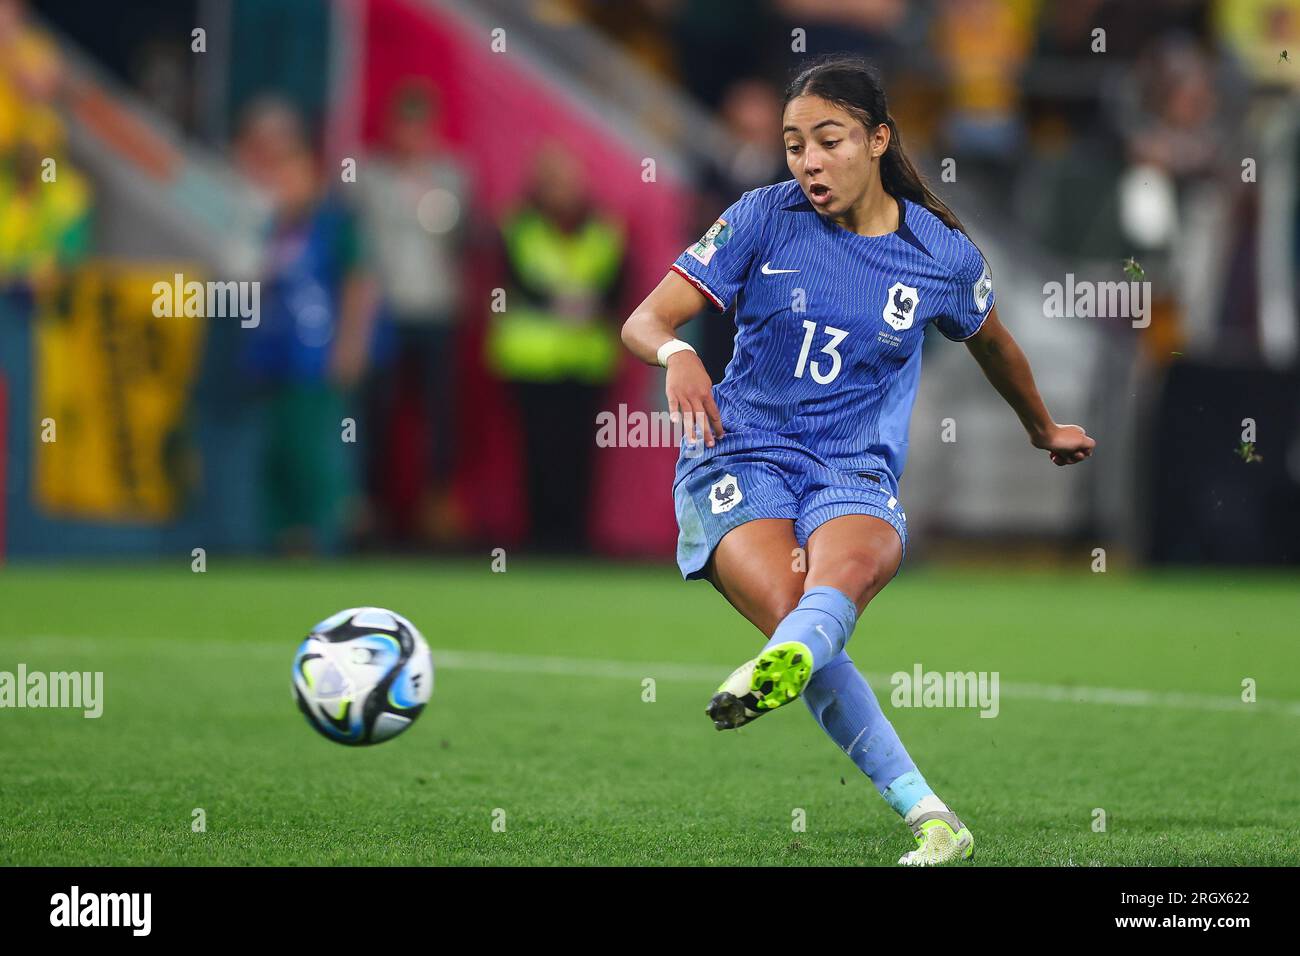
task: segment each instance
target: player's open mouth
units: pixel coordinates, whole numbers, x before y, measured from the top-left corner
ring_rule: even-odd
[[[830,198],[830,189],[825,184],[815,183],[809,186],[809,194],[810,198],[814,203],[823,204]]]

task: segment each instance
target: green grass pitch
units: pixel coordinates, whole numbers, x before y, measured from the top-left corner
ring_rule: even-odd
[[[9,567],[0,573],[0,670],[103,670],[106,702],[98,721],[69,710],[0,710],[0,865],[520,864],[889,865],[914,844],[904,826],[798,702],[739,732],[717,733],[702,713],[713,688],[762,641],[705,583],[682,584],[672,568],[510,561],[508,573],[493,573],[483,561],[334,564],[210,563],[206,574],[178,565]],[[863,672],[997,670],[1003,685],[999,715],[987,720],[971,709],[894,709],[886,682],[873,684],[923,774],[973,829],[979,865],[1295,865],[1300,813],[1300,580],[1281,574],[966,571],[905,569],[864,615],[848,648]],[[413,619],[433,646],[437,676],[433,701],[413,729],[373,748],[346,748],[311,731],[291,700],[288,666],[308,627],[339,608],[365,604],[391,607]],[[1258,703],[1240,702],[1243,678],[1257,680]],[[1136,691],[1118,699],[1079,687]],[[191,829],[196,807],[206,814],[206,832]],[[654,701],[643,700],[643,678],[655,678]],[[1097,807],[1105,811],[1105,833],[1092,829]]]

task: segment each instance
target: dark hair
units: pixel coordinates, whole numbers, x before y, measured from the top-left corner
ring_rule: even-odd
[[[854,116],[869,130],[882,123],[888,126],[891,134],[889,144],[881,159],[881,178],[884,191],[895,197],[908,199],[924,207],[950,227],[965,233],[965,229],[954,213],[928,186],[905,153],[894,119],[889,112],[886,96],[878,74],[864,59],[846,55],[836,55],[818,61],[799,73],[786,90],[782,109],[798,96],[815,95],[830,102]]]

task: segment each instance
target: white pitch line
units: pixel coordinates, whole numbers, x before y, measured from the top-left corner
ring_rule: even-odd
[[[683,681],[716,682],[728,672],[726,665],[709,666],[651,662],[637,663],[611,660],[524,655],[442,649],[433,651],[435,666],[451,669],[511,673],[545,673],[563,676],[640,680],[647,677]],[[1300,717],[1300,702],[1264,700],[1249,704],[1233,698],[1182,692],[1168,692],[1134,689],[999,682],[999,694],[1006,698],[1049,702],[1229,712],[1271,711]],[[878,695],[888,697],[890,674],[865,675]]]
[[[512,673],[544,673],[562,676],[624,679],[639,681],[647,677],[688,682],[717,683],[731,671],[725,666],[694,665],[662,662],[636,662],[602,659],[524,655],[444,649],[432,649],[432,655],[436,668]]]
[[[1284,700],[1258,700],[1253,703],[1246,703],[1237,698],[1222,697],[1184,692],[1166,692],[1137,689],[1010,683],[1000,683],[1000,693],[1011,698],[1066,703],[1086,703],[1090,704],[1229,712],[1247,712],[1261,709],[1300,717],[1300,702]]]
[[[435,668],[514,674],[549,674],[562,677],[599,678],[640,681],[646,678],[715,684],[731,670],[730,665],[696,665],[668,662],[647,662],[445,649],[432,649]],[[1055,703],[1239,713],[1268,712],[1300,718],[1300,701],[1263,699],[1249,704],[1234,698],[1186,692],[1009,682],[999,683],[999,696],[1009,700],[1029,700]],[[182,652],[193,658],[252,657],[274,659],[293,654],[294,642],[205,640],[194,643],[179,640],[141,640],[122,637],[134,652],[144,645],[162,654]],[[61,653],[92,657],[112,652],[113,638],[29,635],[16,639],[0,639],[0,670],[18,662],[15,652],[48,652],[56,648]],[[882,702],[888,703],[891,675],[874,673],[865,675]],[[89,661],[68,662],[86,670]]]

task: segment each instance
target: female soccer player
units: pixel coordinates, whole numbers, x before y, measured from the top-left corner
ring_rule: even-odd
[[[906,550],[907,531],[897,494],[920,369],[922,336],[932,323],[948,338],[965,343],[991,383],[1018,414],[1032,444],[1061,466],[1088,458],[1095,444],[1079,426],[1055,424],[1039,395],[1024,355],[997,318],[989,268],[953,213],[925,186],[903,150],[879,80],[863,61],[840,57],[812,66],[794,79],[784,100],[783,131],[791,181],[745,193],[683,255],[623,326],[623,341],[638,358],[665,366],[669,413],[688,424],[674,484],[680,570],[687,579],[704,577],[769,639],[760,654],[737,669],[717,690],[706,710],[718,730],[739,727],[802,695],[817,721],[911,828],[918,846],[898,862],[923,866],[973,857],[973,835],[927,785],[844,647],[866,605],[895,576]],[[735,351],[722,382],[714,387],[695,352],[673,332],[708,303],[720,311],[737,302]]]

